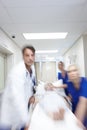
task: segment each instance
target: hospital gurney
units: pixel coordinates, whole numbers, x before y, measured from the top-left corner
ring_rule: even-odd
[[[66,107],[65,100],[58,95],[53,92],[49,93],[51,92],[47,92],[41,101],[38,103],[37,104],[33,112],[31,119],[29,130],[82,130],[77,124],[77,118],[75,116],[67,106]],[[55,110],[59,107],[60,108],[61,106],[64,107],[65,111],[64,118],[63,120],[55,120],[57,121],[53,120],[49,115],[48,117],[47,110],[48,112],[52,111],[51,112]],[[56,98],[57,98],[59,99],[55,101]],[[59,105],[58,103],[59,101]]]

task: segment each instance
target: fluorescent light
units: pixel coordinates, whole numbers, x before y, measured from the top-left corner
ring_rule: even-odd
[[[59,51],[57,50],[40,50],[36,51],[36,53],[57,53]]]
[[[55,60],[55,58],[53,57],[47,57],[44,59],[51,60]]]
[[[68,33],[66,32],[62,32],[64,33],[23,33],[23,36],[26,37],[24,38],[28,40],[37,39],[62,39],[66,38],[66,37]]]

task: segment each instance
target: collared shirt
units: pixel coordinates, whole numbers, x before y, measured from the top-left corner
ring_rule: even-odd
[[[31,66],[31,72],[29,72],[26,68],[26,73],[25,86],[24,84],[25,88],[25,92],[27,92],[26,96],[27,94],[28,98],[27,96],[28,101],[29,99],[34,93],[35,79],[35,74],[33,68]]]

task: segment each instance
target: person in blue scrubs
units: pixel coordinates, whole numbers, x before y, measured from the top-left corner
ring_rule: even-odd
[[[79,120],[83,123],[86,128],[87,128],[87,118],[86,114],[87,108],[87,79],[84,77],[80,77],[79,71],[77,66],[75,65],[70,65],[68,68],[68,72],[67,70],[69,80],[67,84],[67,86],[70,98],[71,98],[72,106],[72,110],[73,112]]]
[[[67,71],[64,69],[64,64],[61,60],[58,64],[58,70],[59,68],[60,72],[58,72],[58,80],[62,79],[65,92],[66,95],[68,95],[68,92],[66,87],[68,86],[66,86],[68,79]]]

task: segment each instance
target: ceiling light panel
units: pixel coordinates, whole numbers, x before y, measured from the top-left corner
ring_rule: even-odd
[[[26,40],[39,39],[62,39],[66,38],[67,34],[67,32],[64,32],[60,33],[23,33],[23,37],[24,36]]]

